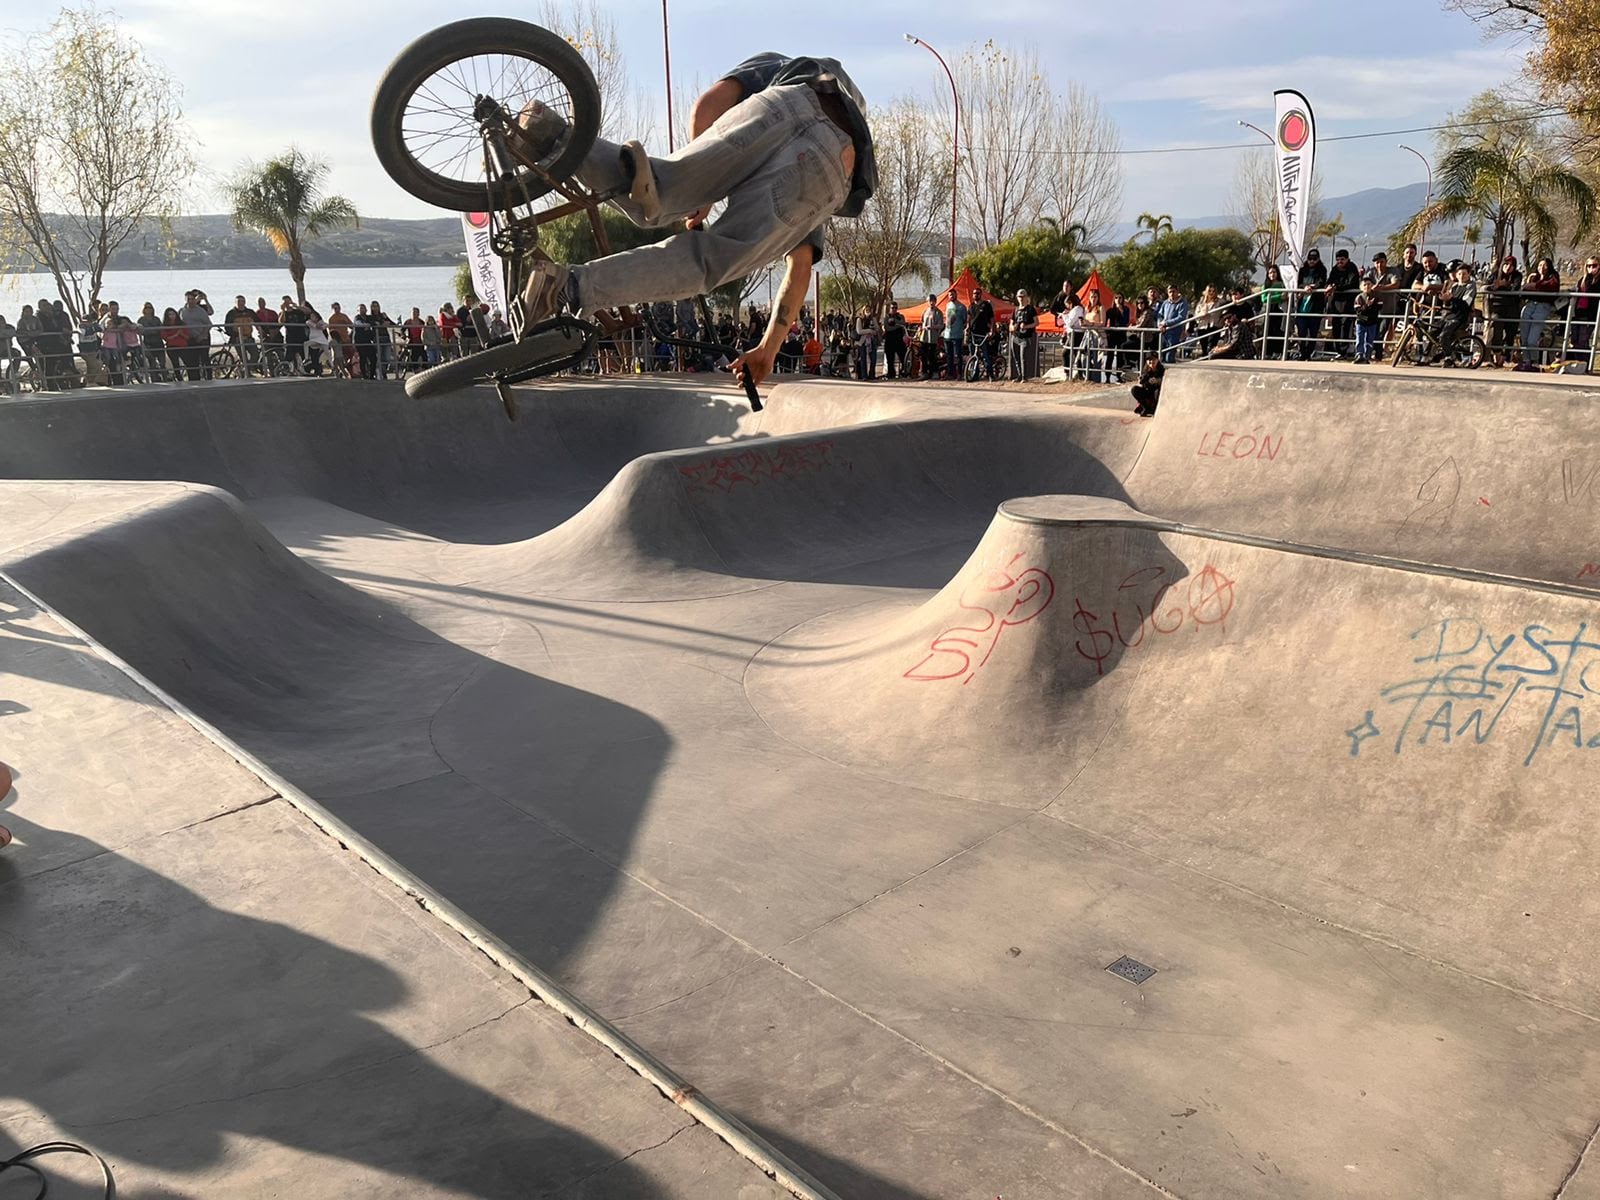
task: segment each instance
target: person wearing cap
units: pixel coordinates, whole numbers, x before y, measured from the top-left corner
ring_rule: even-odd
[[[1496,366],[1503,365],[1516,334],[1521,305],[1522,276],[1515,255],[1506,254],[1484,287],[1487,298],[1489,323],[1487,343]]]
[[[1011,318],[1010,373],[1012,379],[1033,379],[1038,373],[1038,355],[1037,332],[1039,310],[1031,301],[1030,293],[1025,289],[1019,289],[1016,294],[1014,311]]]
[[[1350,314],[1353,308],[1353,300],[1360,283],[1360,273],[1346,249],[1338,249],[1335,254],[1335,264],[1329,274],[1326,294],[1328,298],[1327,310],[1332,316],[1330,324],[1334,350],[1343,357],[1352,338]]]
[[[1451,274],[1451,280],[1446,286],[1443,296],[1445,311],[1445,318],[1440,330],[1441,355],[1445,366],[1455,365],[1450,355],[1451,349],[1473,318],[1476,304],[1477,288],[1470,265],[1457,261]]]
[[[1398,302],[1391,296],[1400,287],[1398,273],[1389,266],[1386,252],[1380,251],[1374,254],[1370,267],[1360,275],[1362,281],[1371,283],[1373,292],[1380,302],[1379,312],[1380,328],[1377,336],[1380,343],[1386,335],[1382,323],[1387,321],[1392,330]]]
[[[1308,361],[1320,336],[1322,318],[1325,308],[1328,272],[1320,258],[1320,252],[1314,247],[1307,252],[1306,258],[1297,275],[1297,289],[1299,296],[1297,307],[1296,330],[1298,343],[1297,356],[1302,361]]]

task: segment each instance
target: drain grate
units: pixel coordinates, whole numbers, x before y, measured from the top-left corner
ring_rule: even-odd
[[[1157,973],[1156,969],[1124,955],[1105,968],[1108,972],[1136,985],[1141,984]]]

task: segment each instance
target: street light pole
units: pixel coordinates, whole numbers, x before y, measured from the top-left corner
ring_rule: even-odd
[[[668,0],[662,0],[664,57],[666,96],[666,115],[668,146],[668,153],[674,152],[674,136],[673,103],[670,60],[670,41],[668,21]]]
[[[1422,163],[1426,173],[1427,181],[1424,207],[1431,205],[1433,178],[1431,164],[1425,156],[1415,149],[1405,144],[1400,144],[1398,148],[1409,152],[1417,157]]]
[[[956,251],[960,113],[958,93],[953,75],[944,59],[933,47],[914,35],[908,33],[903,36],[908,43],[921,46],[932,53],[946,73],[951,88],[954,114],[953,141],[951,220],[949,259],[949,279],[953,285],[956,275]]]
[[[1267,236],[1267,243],[1264,253],[1269,260],[1276,261],[1278,249],[1277,242],[1285,240],[1281,235],[1281,231],[1275,216],[1269,218],[1269,223],[1266,228]],[[1250,129],[1262,136],[1268,143],[1276,146],[1276,140],[1267,131],[1252,123],[1239,119],[1236,124],[1241,127]]]

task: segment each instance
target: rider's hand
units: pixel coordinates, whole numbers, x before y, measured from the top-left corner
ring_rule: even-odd
[[[700,229],[711,210],[711,206],[707,205],[690,213],[684,219],[685,229],[691,231]]]
[[[733,360],[730,367],[734,377],[742,382],[745,375],[749,376],[755,386],[759,387],[771,373],[775,362],[776,351],[758,345]]]

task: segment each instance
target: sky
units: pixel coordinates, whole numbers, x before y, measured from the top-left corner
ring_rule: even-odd
[[[798,10],[715,0],[668,0],[674,79],[708,81],[757,50],[826,54],[840,59],[871,103],[933,95],[949,86],[932,55],[902,40],[907,31],[923,37],[951,61],[975,41],[1036,50],[1057,90],[1073,78],[1096,95],[1118,126],[1125,150],[1240,143],[1256,139],[1236,121],[1271,124],[1273,89],[1296,86],[1313,104],[1321,137],[1435,125],[1479,91],[1499,86],[1517,74],[1522,48],[1484,41],[1476,25],[1433,0],[1350,0],[1313,4],[1271,0],[1231,0],[1209,5],[1186,0],[1146,0],[1127,6],[1066,0],[1054,5],[975,5],[969,0],[922,0],[916,5],[861,4],[860,0],[813,0]],[[188,0],[116,0],[106,5],[182,85],[184,105],[207,177],[185,205],[192,213],[224,210],[217,183],[248,159],[265,159],[292,143],[330,161],[332,187],[370,217],[440,216],[389,181],[373,156],[367,133],[369,98],[384,67],[411,39],[442,21],[473,15],[531,16],[531,7],[388,0],[380,6],[328,5],[325,0],[274,0],[264,5],[228,0],[198,8]],[[1225,213],[1240,150],[1124,156],[1124,220],[1146,211],[1190,217]],[[1431,151],[1430,135],[1422,133],[1319,146],[1324,196],[1422,181],[1423,166],[1396,143]],[[649,96],[664,94],[661,0],[604,0],[618,24],[630,75]],[[0,29],[22,35],[48,25],[53,8],[0,0]]]

